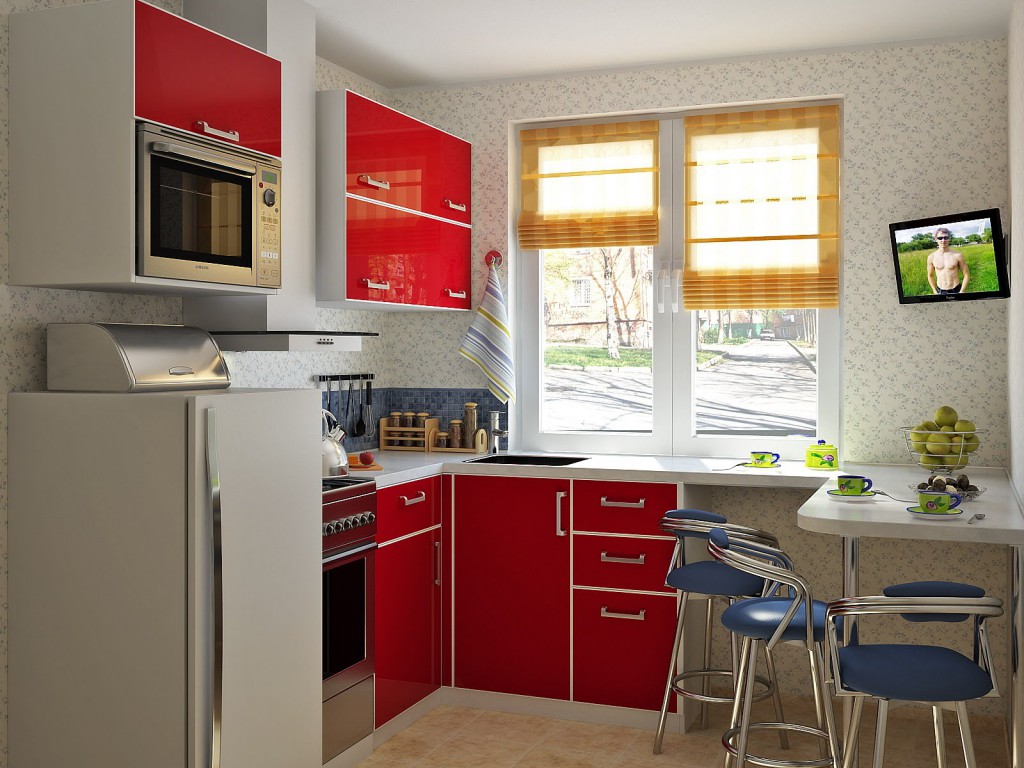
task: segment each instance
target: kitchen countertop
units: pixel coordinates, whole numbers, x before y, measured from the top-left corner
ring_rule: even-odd
[[[760,469],[733,466],[744,459],[700,458],[677,456],[608,455],[592,456],[578,463],[566,466],[506,465],[467,463],[486,454],[451,454],[431,452],[375,451],[375,457],[382,470],[370,472],[355,470],[352,475],[374,477],[378,487],[386,487],[443,473],[496,475],[511,477],[550,477],[601,480],[628,480],[642,482],[680,482],[698,485],[797,488],[817,489],[825,482],[832,482],[839,472],[809,469],[800,461],[782,461],[780,467]],[[535,455],[545,455],[540,452],[508,452]]]

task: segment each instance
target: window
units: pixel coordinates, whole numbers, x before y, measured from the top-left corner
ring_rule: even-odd
[[[520,228],[519,313],[522,398],[517,417],[522,446],[529,449],[734,456],[762,446],[799,459],[812,437],[838,438],[839,379],[838,342],[838,105],[809,106],[661,119],[644,159],[631,150],[609,153],[593,136],[635,136],[640,132],[591,126],[565,126],[523,131]],[[609,230],[597,223],[611,219],[588,186],[591,172],[601,179],[598,188],[617,188],[614,210],[629,217],[657,202],[657,227]],[[555,197],[544,191],[563,171],[577,188],[570,199],[590,201],[585,212],[570,214],[562,201],[542,216],[529,208]],[[572,135],[573,164],[536,165],[547,141],[562,141]],[[536,223],[543,218],[575,222],[554,237],[541,233]],[[644,184],[616,185],[609,178],[644,174]],[[640,121],[648,141],[650,120]]]
[[[591,281],[588,277],[581,279],[576,279],[572,280],[572,293],[571,306],[576,307],[588,307],[592,304],[591,295]]]

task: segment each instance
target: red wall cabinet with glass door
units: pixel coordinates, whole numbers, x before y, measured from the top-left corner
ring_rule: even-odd
[[[441,608],[442,588],[441,477],[433,477],[379,489],[377,498],[378,534],[379,545],[376,556],[375,593],[375,726],[379,727],[438,689],[441,683]]]
[[[569,571],[570,481],[561,479],[456,475],[453,484],[453,577],[454,581],[453,682],[456,687],[568,700],[570,693],[570,636]]]
[[[173,14],[135,0],[135,113],[138,118],[160,123],[277,157],[281,156],[281,65],[279,61]]]
[[[469,309],[471,305],[471,145],[461,139],[350,91],[331,91],[317,93],[318,132],[317,299],[324,304],[369,309]]]

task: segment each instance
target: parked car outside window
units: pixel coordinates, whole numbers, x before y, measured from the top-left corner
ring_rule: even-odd
[[[775,340],[775,335],[773,329],[766,328],[760,331],[760,340]]]

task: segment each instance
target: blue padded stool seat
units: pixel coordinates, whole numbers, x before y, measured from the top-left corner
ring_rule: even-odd
[[[775,597],[762,597],[749,599],[736,603],[725,610],[721,618],[723,625],[733,633],[743,636],[766,641],[772,637],[792,603],[791,598]],[[782,640],[804,640],[806,636],[806,604],[801,604],[783,635]],[[825,637],[825,619],[827,604],[821,601],[813,601],[812,617],[814,642],[823,642]]]
[[[849,645],[838,650],[843,687],[877,697],[905,701],[939,702],[968,700],[985,696],[992,688],[991,676],[971,660],[954,650],[939,646],[886,644]]]
[[[764,580],[759,577],[739,571],[718,561],[697,561],[672,570],[666,580],[667,585],[685,592],[727,597],[739,597],[760,595],[764,587]]]

